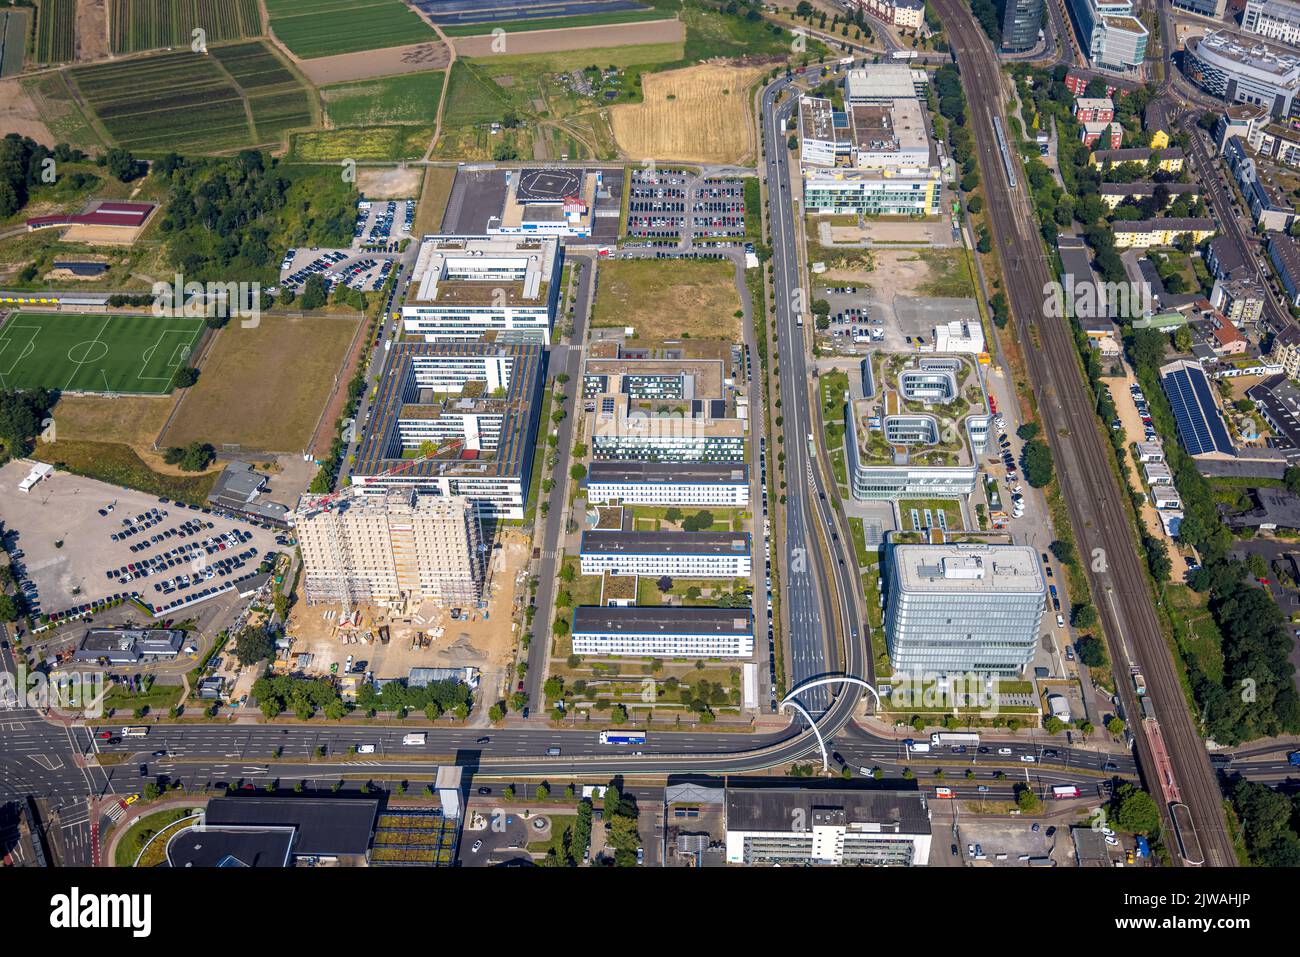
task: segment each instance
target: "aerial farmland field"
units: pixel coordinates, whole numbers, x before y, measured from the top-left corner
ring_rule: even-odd
[[[72,61],[76,54],[75,20],[76,12],[76,0],[40,0],[36,26],[34,60],[40,63],[55,63]]]
[[[437,40],[437,35],[425,21],[401,0],[266,0],[272,33],[296,56],[305,59]]]
[[[264,143],[278,145],[285,129],[314,126],[314,109],[305,86],[263,41],[250,42],[210,48],[210,57],[186,51],[73,69],[67,76],[111,142],[134,150],[159,152],[172,149],[188,152],[224,152]],[[252,115],[254,127],[250,127],[245,105]]]
[[[171,46],[190,47],[195,29],[202,29],[206,44],[259,36],[263,30],[256,0],[110,0],[110,34],[112,50],[116,54],[143,51]]]

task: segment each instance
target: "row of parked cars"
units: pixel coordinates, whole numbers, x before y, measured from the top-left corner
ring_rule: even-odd
[[[213,555],[228,548],[232,549],[251,539],[251,534],[241,529],[236,529],[219,536],[211,536],[201,542],[189,542],[178,546],[145,561],[128,563],[117,569],[110,570],[105,574],[110,580],[116,577],[120,583],[126,584],[133,580],[164,572],[169,569],[197,560],[204,561],[208,555]],[[212,523],[196,523],[210,527]]]
[[[154,591],[166,595],[196,587],[202,582],[211,580],[217,577],[227,577],[245,566],[249,560],[256,555],[258,549],[252,548],[237,555],[228,556],[192,573],[183,573],[154,585]]]
[[[287,288],[296,289],[302,287],[311,275],[324,273],[339,262],[347,258],[347,253],[335,250],[326,253],[314,259],[306,266],[293,273],[285,279],[283,285]]]

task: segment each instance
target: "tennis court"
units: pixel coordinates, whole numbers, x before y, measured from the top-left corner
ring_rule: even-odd
[[[169,392],[176,369],[186,364],[201,335],[204,320],[193,318],[164,318],[141,316],[35,313],[13,313],[0,329],[0,388],[44,388],[75,392],[157,394]]]

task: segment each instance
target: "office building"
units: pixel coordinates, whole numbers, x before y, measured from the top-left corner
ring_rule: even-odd
[[[656,358],[621,353],[615,357],[588,358],[582,382],[583,409],[588,416],[587,430],[593,460],[691,463],[744,461],[748,416],[748,397],[740,390],[730,372],[729,360],[718,358]]]
[[[1226,0],[1171,0],[1171,6],[1177,11],[1215,20],[1222,20],[1226,7]]]
[[[887,549],[885,631],[893,671],[917,675],[929,673],[952,674],[972,672],[1010,677],[1019,676],[1032,658],[1038,643],[1047,594],[1046,581],[1036,550],[1028,546],[988,544],[906,545],[892,545]]]
[[[550,332],[561,295],[562,258],[559,242],[555,237],[465,236],[427,236],[422,240],[406,299],[401,310],[404,332],[431,342],[470,342],[486,339],[499,343],[550,343]]]
[[[581,574],[598,575],[608,572],[615,575],[664,576],[690,578],[748,578],[752,572],[751,540],[748,532],[712,531],[634,531],[589,529],[582,532],[580,548]]]
[[[1300,58],[1294,49],[1267,42],[1255,35],[1218,30],[1187,40],[1184,52],[1183,70],[1190,80],[1207,92],[1229,103],[1243,103],[1264,107],[1275,118],[1290,120],[1300,116],[1300,104],[1296,104],[1296,94],[1300,86]]]
[[[1093,67],[1121,72],[1135,72],[1145,60],[1148,33],[1145,27],[1133,14],[1133,6],[1130,0],[1068,0],[1067,7],[1080,39],[1080,45]]]
[[[1247,0],[1241,23],[1244,32],[1289,44],[1300,44],[1300,4],[1292,0]]]
[[[389,488],[409,488],[468,498],[482,517],[523,519],[540,412],[542,349],[538,345],[475,343],[431,343],[396,341],[387,353],[371,415],[351,472],[351,482],[377,493]]]
[[[302,559],[305,594],[309,602],[360,602],[410,609],[427,600],[442,604],[477,601],[482,592],[483,568],[479,522],[473,507],[464,497],[444,498],[407,489],[396,489],[379,496],[346,495],[335,499],[304,497],[293,515]]]
[[[920,791],[848,790],[812,788],[764,788],[730,787],[726,796],[726,859],[729,864],[755,866],[927,866],[933,834],[925,796]]]
[[[1001,48],[1003,52],[1016,53],[1029,51],[1037,45],[1042,28],[1045,0],[1003,0],[1003,14],[1001,36]]]
[[[804,207],[807,212],[821,214],[848,214],[908,216],[934,216],[940,213],[942,185],[938,166],[925,171],[892,173],[884,170],[859,170],[825,169],[810,166],[803,170]]]
[[[572,653],[582,655],[629,655],[645,657],[699,659],[714,658],[749,658],[753,653],[753,613],[749,607],[725,608],[694,606],[580,606],[574,609],[571,637]]]
[[[586,482],[586,497],[589,505],[608,504],[686,506],[748,507],[750,499],[748,466],[742,462],[681,463],[633,461],[594,461],[589,464]]]
[[[1286,374],[1276,374],[1251,387],[1246,393],[1277,438],[1277,446],[1293,457],[1300,449],[1300,386]]]
[[[897,98],[884,104],[849,104],[844,111],[835,110],[831,100],[819,97],[805,96],[800,99],[801,163],[806,167],[810,166],[893,171],[920,171],[937,165],[937,154],[933,153],[927,130],[927,122],[921,102],[914,96]]]
[[[849,420],[846,445],[848,473],[855,499],[895,500],[908,498],[957,497],[973,492],[979,469],[978,459],[986,447],[991,420],[976,359],[971,355],[894,355],[875,352],[862,362],[861,375],[850,378],[850,398],[844,411]]]
[[[876,64],[867,64],[859,68],[849,70],[844,80],[845,102],[849,105],[865,105],[888,106],[895,100],[911,97],[924,98],[929,78],[925,70],[894,62],[885,62]]]
[[[165,857],[169,867],[289,867],[298,863],[364,866],[369,862],[378,819],[379,801],[359,799],[247,796],[212,798],[194,823],[165,838]]]
[[[587,171],[565,167],[506,169],[507,191],[501,214],[488,218],[486,233],[496,235],[552,236],[585,238],[590,236],[597,198],[609,197],[603,181],[604,174],[600,169]]]

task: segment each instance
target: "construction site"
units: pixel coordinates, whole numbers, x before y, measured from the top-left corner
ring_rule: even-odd
[[[453,678],[477,690],[475,701],[492,703],[509,693],[510,672],[528,587],[529,539],[519,528],[485,526],[471,501],[403,489],[365,490],[353,488],[322,497],[303,497],[292,518],[303,562],[301,600],[291,609],[285,634],[290,639],[275,661],[276,671],[310,677],[335,676],[345,700],[352,700],[363,683],[395,680],[417,682]]]

